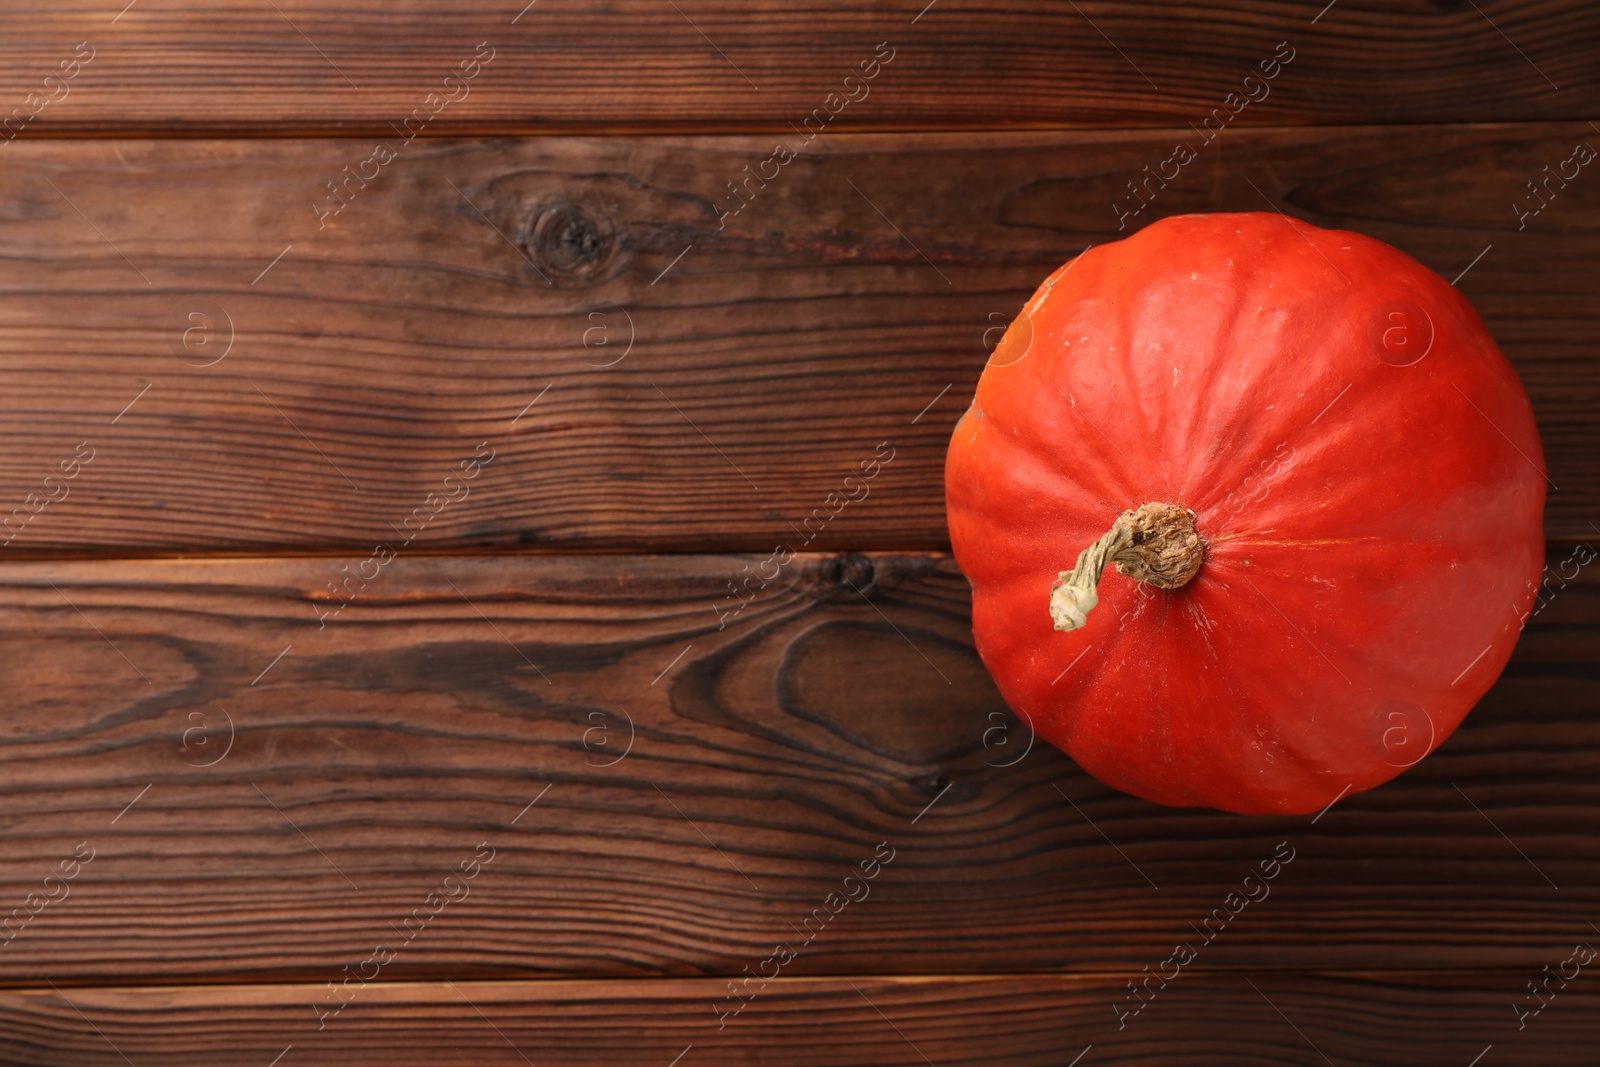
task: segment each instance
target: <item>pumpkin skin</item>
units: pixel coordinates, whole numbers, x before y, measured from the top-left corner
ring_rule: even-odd
[[[1446,739],[1503,670],[1532,604],[1544,562],[1542,450],[1528,396],[1473,307],[1451,284],[1398,250],[1357,233],[1321,229],[1271,213],[1170,216],[1121,241],[1093,247],[1048,277],[996,347],[951,441],[945,478],[954,557],[972,585],[974,644],[1010,706],[1041,736],[1109,786],[1170,806],[1206,806],[1242,814],[1306,814],[1391,779]],[[1108,566],[1085,627],[1058,633],[1048,607],[1053,582],[1126,511],[1155,501],[1193,511],[1205,558],[1191,582],[1170,591],[1139,583]]]

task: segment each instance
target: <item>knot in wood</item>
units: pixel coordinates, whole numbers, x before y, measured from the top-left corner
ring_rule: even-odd
[[[825,578],[850,595],[865,594],[874,586],[876,578],[875,565],[870,557],[856,554],[845,554],[828,559],[821,568]]]
[[[590,203],[562,200],[547,205],[538,213],[529,230],[525,244],[530,257],[540,270],[556,284],[580,285],[603,280],[616,254],[615,228],[609,214]]]

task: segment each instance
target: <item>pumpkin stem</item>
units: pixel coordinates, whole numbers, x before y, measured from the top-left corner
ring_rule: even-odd
[[[1098,604],[1097,586],[1108,564],[1115,561],[1121,574],[1159,588],[1176,589],[1190,581],[1201,567],[1206,546],[1194,527],[1195,513],[1174,504],[1153,502],[1123,513],[1105,535],[1082,552],[1073,570],[1061,572],[1051,591],[1050,612],[1057,631],[1069,631],[1086,626],[1088,613]]]

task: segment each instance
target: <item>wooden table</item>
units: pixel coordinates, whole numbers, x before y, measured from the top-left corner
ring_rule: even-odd
[[[1600,538],[1600,174],[1548,181],[1581,141],[1600,146],[1600,9],[1582,0],[1015,4],[548,0],[433,4],[119,0],[0,9],[0,478],[7,529],[0,561],[0,916],[0,1063],[21,1065],[864,1064],[1593,1065],[1600,1032],[1600,974],[1551,981],[1580,944],[1600,945],[1600,578],[1575,562]],[[1530,389],[1549,456],[1551,591],[1502,679],[1448,744],[1395,782],[1310,818],[1252,819],[1154,806],[1102,787],[1012,719],[971,648],[966,584],[945,552],[942,453],[998,332],[1044,275],[1076,252],[1175,212],[1266,209],[1378,236],[1452,279],[1475,301]],[[1280,877],[1156,995],[1130,995],[1260,862],[1289,851]],[[868,497],[805,526],[849,472],[877,458]]]

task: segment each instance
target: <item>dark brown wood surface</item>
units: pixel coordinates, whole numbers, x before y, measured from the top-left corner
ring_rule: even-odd
[[[356,1062],[405,1067],[449,1062],[557,1067],[599,1064],[693,1067],[710,1063],[805,1067],[821,1063],[875,1067],[1015,1067],[1176,1062],[1228,1067],[1295,1067],[1327,1063],[1368,1067],[1460,1067],[1474,1061],[1517,1067],[1588,1067],[1600,994],[1577,983],[1555,995],[1519,1032],[1512,1007],[1525,977],[1519,971],[1182,974],[1119,1031],[1112,1005],[1127,993],[1109,976],[910,977],[778,979],[752,994],[745,1008],[718,1028],[727,983],[717,980],[486,982],[452,979],[423,983],[386,981],[351,987],[347,1006],[318,1030],[317,1002],[328,995],[319,984],[131,989],[38,989],[0,994],[0,1029],[19,1036],[0,1051],[5,1067],[124,1067],[128,1062],[191,1065],[277,1062],[279,1067]]]
[[[819,3],[606,0],[71,2],[0,9],[0,1065],[813,1065],[1592,1065],[1599,1033],[1600,871],[1600,568],[1571,562],[1600,541],[1600,178],[1550,176],[1600,138],[1600,8],[1583,0],[1321,0]],[[1270,209],[1396,244],[1471,296],[1530,390],[1551,471],[1549,594],[1501,679],[1440,750],[1393,782],[1301,819],[1253,819],[1158,807],[1104,788],[1015,722],[973,652],[966,582],[944,554],[943,455],[994,338],[1044,276],[1069,257],[1173,213]],[[806,520],[864,460],[880,464],[869,493],[810,536]],[[1205,938],[1245,875],[1288,853],[1269,895]],[[743,603],[735,593],[779,543],[806,549]],[[1148,181],[1181,142],[1199,153],[1174,179]],[[1178,945],[1200,946],[1164,987]]]
[[[67,496],[13,531],[10,554],[357,551],[395,532],[482,441],[495,455],[467,497],[405,531],[433,549],[771,550],[884,442],[892,457],[864,499],[815,537],[813,549],[943,549],[943,463],[950,428],[968,401],[990,344],[1042,277],[1088,244],[1116,239],[1129,176],[1162,159],[1182,132],[1145,133],[879,135],[820,139],[738,213],[724,183],[771,152],[771,137],[418,141],[319,228],[316,205],[337,205],[320,184],[370,152],[370,142],[153,140],[13,143],[0,183],[0,499],[15,509],[83,441],[95,453]],[[1121,231],[1167,213],[1282,209],[1320,225],[1359,229],[1397,245],[1460,285],[1477,303],[1532,394],[1551,473],[1547,534],[1556,542],[1595,536],[1600,490],[1593,350],[1600,341],[1600,182],[1574,182],[1521,228],[1512,207],[1528,177],[1567,157],[1587,125],[1227,131]]]
[[[853,128],[1197,125],[1278,52],[1294,58],[1269,84],[1270,94],[1239,112],[1243,124],[1593,119],[1600,81],[1592,56],[1600,41],[1600,12],[1585,0],[1461,3],[1450,0],[1248,0],[1224,6],[1177,2],[1024,0],[1003,5],[945,0],[858,4],[829,0],[800,7],[772,0],[732,4],[529,0],[415,5],[362,0],[334,5],[303,0],[109,4],[12,4],[0,16],[8,60],[0,79],[0,99],[21,104],[85,41],[94,56],[32,123],[26,137],[100,130],[387,130],[439,92],[458,96],[430,122],[430,132],[544,132],[553,127],[635,131],[642,127],[788,126],[817,110],[885,42],[894,58],[834,121]],[[466,85],[445,86],[444,78],[486,42],[494,58]]]
[[[325,584],[354,559],[26,563],[0,567],[0,656],[11,704],[0,770],[1,899],[19,904],[84,841],[93,853],[69,891],[17,930],[0,955],[0,985],[173,982],[186,979],[307,981],[361,960],[484,842],[496,858],[385,973],[399,979],[737,974],[767,957],[774,939],[813,935],[786,974],[1138,972],[1159,962],[1284,842],[1293,856],[1270,892],[1206,947],[1194,969],[1491,966],[1535,972],[1600,911],[1600,796],[1592,753],[1600,741],[1592,663],[1600,649],[1600,585],[1585,571],[1536,617],[1506,675],[1454,738],[1399,780],[1312,817],[1257,819],[1161,808],[1103,788],[1009,717],[970,646],[966,584],[948,559],[922,556],[804,555],[720,631],[715,607],[751,557],[586,556],[395,559],[337,615]],[[865,895],[821,929],[800,926],[866,861],[887,855]]]

